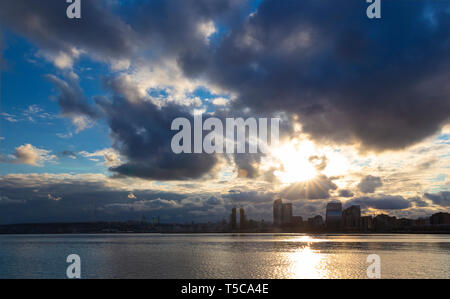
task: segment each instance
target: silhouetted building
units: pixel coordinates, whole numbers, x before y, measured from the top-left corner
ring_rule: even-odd
[[[245,212],[243,207],[241,207],[240,210],[240,228],[241,230],[246,228],[246,219]]]
[[[236,207],[233,207],[232,210],[232,212],[230,216],[230,225],[232,230],[235,230],[237,227],[237,218]]]
[[[402,218],[398,220],[397,223],[398,228],[405,229],[409,229],[413,227],[414,225],[414,220],[405,218]]]
[[[293,215],[292,210],[292,203],[285,203],[287,204],[282,204],[282,215],[281,224],[284,225],[288,225],[292,224],[292,219]]]
[[[434,214],[430,217],[430,221],[431,225],[435,226],[438,225],[450,225],[450,215],[449,213],[445,213],[441,212],[440,213],[436,213]]]
[[[292,212],[293,208],[292,207],[292,203],[284,203],[283,204],[282,199],[278,199],[274,201],[273,206],[273,220],[274,226],[281,227],[279,226],[287,225],[291,225],[292,223],[292,216],[293,218]]]
[[[301,216],[292,216],[292,225],[295,227],[302,227],[303,225],[303,220]]]
[[[372,216],[363,216],[361,217],[361,221],[360,228],[364,231],[369,231],[373,229],[373,220]]]
[[[281,199],[278,199],[274,201],[273,206],[273,222],[274,226],[281,226],[282,212],[282,206],[283,204]]]
[[[354,230],[359,229],[361,224],[361,210],[359,205],[353,205],[345,209],[342,213],[342,218],[343,226],[345,229]]]
[[[342,220],[342,203],[340,202],[331,202],[327,204],[326,211],[326,222],[327,228],[332,229],[337,229],[341,228]]]
[[[430,217],[423,218],[423,217],[421,218],[417,218],[419,219],[414,220],[414,226],[419,227],[425,227],[430,226]]]
[[[324,227],[324,223],[323,218],[321,215],[315,215],[317,216],[308,219],[308,224],[309,228],[316,229],[320,229]]]
[[[395,216],[391,216],[384,214],[379,214],[381,215],[377,215],[373,220],[373,222],[374,228],[378,231],[387,231],[396,229],[398,226],[398,222],[396,217]]]

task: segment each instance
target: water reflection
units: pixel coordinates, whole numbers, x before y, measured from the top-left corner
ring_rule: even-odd
[[[368,265],[366,259],[369,254],[379,254],[382,262],[382,278],[450,278],[450,235],[322,235],[272,234],[231,235],[223,234],[197,234],[193,235],[90,235],[20,236],[0,235],[0,278],[64,278],[66,271],[66,258],[69,253],[78,253],[82,258],[82,278],[228,278],[367,278],[366,271]]]
[[[310,244],[307,244],[306,246],[294,252],[288,254],[288,258],[291,266],[289,268],[290,278],[324,278],[328,277],[327,272],[325,260],[325,255],[311,249]]]

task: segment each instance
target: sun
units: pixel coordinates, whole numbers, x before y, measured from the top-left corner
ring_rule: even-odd
[[[351,167],[348,159],[343,151],[339,148],[327,146],[318,147],[314,142],[306,139],[293,139],[284,143],[277,147],[271,148],[270,153],[267,157],[262,160],[262,164],[265,170],[269,170],[276,169],[273,173],[282,184],[289,184],[299,182],[313,181],[318,175],[324,175],[328,177],[344,175],[349,172]]]
[[[291,183],[312,180],[318,175],[316,168],[310,161],[310,157],[315,156],[315,151],[314,144],[309,141],[302,141],[300,142],[292,142],[284,145],[272,151],[273,156],[279,160],[281,164],[281,169],[274,172],[275,176],[283,183]]]

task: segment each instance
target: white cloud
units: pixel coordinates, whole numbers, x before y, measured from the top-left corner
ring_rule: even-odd
[[[89,118],[85,116],[81,115],[78,115],[71,117],[72,124],[76,127],[76,129],[75,133],[78,133],[84,130],[93,126],[95,122],[93,121]]]
[[[109,167],[114,167],[122,164],[122,160],[121,162],[120,156],[114,149],[110,148],[106,148],[106,149],[101,150],[91,153],[84,151],[79,152],[80,155],[86,158],[88,158],[92,161],[98,162],[99,160],[94,157],[103,157],[104,160],[104,164]]]
[[[41,149],[37,148],[30,144],[26,144],[15,148],[14,154],[11,155],[12,159],[11,161],[12,163],[32,165],[33,166],[43,166],[43,163],[47,161],[52,161],[57,160],[57,156],[49,154],[52,152],[49,150]]]
[[[60,51],[57,53],[44,52],[40,52],[36,55],[44,57],[47,61],[48,61],[52,63],[58,68],[62,70],[71,70],[73,69],[74,61],[84,52],[74,47],[69,51],[68,52]]]
[[[70,132],[66,134],[60,133],[56,133],[56,136],[63,139],[67,139],[72,137],[74,135]]]
[[[1,115],[6,121],[14,123],[14,122],[18,122],[19,121],[16,116],[11,114],[6,113],[2,112],[4,113],[0,113],[0,117]]]
[[[214,34],[218,31],[217,30],[213,21],[212,20],[208,20],[210,21],[199,23],[197,29],[198,33],[204,38],[205,42],[205,43],[209,43],[209,38]]]
[[[214,105],[218,106],[222,106],[227,104],[228,100],[226,98],[220,97],[219,98],[215,98],[212,102]]]
[[[57,197],[50,194],[48,194],[48,198],[51,200],[55,201],[59,201],[63,198],[60,197]]]

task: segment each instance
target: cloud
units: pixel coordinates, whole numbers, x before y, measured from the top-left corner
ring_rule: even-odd
[[[161,0],[139,3],[139,10],[132,4],[103,1],[90,1],[83,5],[83,18],[76,22],[70,20],[60,11],[65,11],[66,3],[55,0],[37,4],[24,0],[5,0],[0,5],[0,18],[3,25],[30,38],[55,57],[55,63],[62,68],[68,68],[80,52],[96,60],[107,61],[112,66],[118,61],[126,67],[132,68],[134,64],[161,62],[167,72],[168,65],[179,67],[184,75],[183,84],[190,84],[199,80],[237,95],[230,110],[231,115],[247,107],[255,113],[273,114],[279,112],[287,112],[293,125],[297,116],[303,131],[316,141],[355,145],[364,151],[399,150],[414,144],[439,131],[449,120],[449,89],[446,83],[449,74],[450,56],[446,46],[450,40],[450,5],[427,0],[404,6],[405,0],[391,1],[383,6],[383,17],[375,23],[364,15],[368,4],[354,0],[345,2],[308,0],[289,3],[272,0],[261,1],[256,10],[252,1],[221,0],[212,2],[204,0],[165,1]],[[151,50],[152,55],[137,58],[135,53],[147,53]],[[343,12],[336,16],[336,10]]]
[[[162,210],[167,209],[175,209],[184,207],[180,203],[174,200],[169,200],[159,198],[151,200],[143,200],[135,201],[131,203],[119,203],[106,205],[105,208],[110,209],[108,208],[137,212],[145,212]]]
[[[22,0],[5,0],[0,2],[0,25],[31,40],[39,49],[37,55],[51,61],[62,75],[47,75],[58,92],[57,100],[63,116],[70,118],[78,133],[103,120],[109,127],[112,152],[82,152],[89,159],[103,158],[116,178],[130,177],[151,180],[205,180],[217,175],[223,159],[216,155],[174,155],[170,148],[170,122],[177,117],[192,119],[193,109],[209,111],[220,117],[284,115],[283,134],[292,134],[292,128],[298,125],[301,134],[328,145],[351,144],[363,151],[399,150],[412,145],[437,132],[449,121],[450,102],[448,81],[450,65],[448,46],[450,39],[450,4],[424,0],[407,6],[405,0],[391,1],[383,5],[383,18],[374,23],[363,15],[368,4],[363,1],[288,1],[262,0],[255,11],[254,1],[219,0],[123,1],[88,1],[83,4],[83,19],[76,22],[65,17],[65,1],[49,0],[44,3]],[[246,190],[223,195],[138,193],[127,188],[118,191],[102,182],[68,180],[53,184],[37,195],[26,188],[22,195],[12,191],[8,198],[26,201],[28,197],[44,202],[42,214],[58,219],[58,215],[51,212],[56,202],[49,200],[48,194],[65,198],[56,204],[64,204],[60,211],[76,219],[93,217],[81,208],[95,210],[96,204],[106,214],[109,208],[120,210],[124,220],[129,215],[125,205],[134,204],[137,209],[158,206],[175,220],[178,213],[217,213],[218,209],[235,202],[247,203],[254,215],[270,214],[270,202],[276,194],[265,191],[249,191],[256,180],[265,177],[274,182],[273,169],[262,174],[260,155],[235,155],[223,158],[238,169],[238,181]],[[313,199],[329,199],[339,182],[324,175],[312,181],[292,184],[278,193],[288,200],[296,200],[301,208],[312,213],[323,210],[323,201]],[[107,62],[111,70],[104,82],[105,95],[94,98],[95,104],[85,97],[76,73],[78,60],[84,56],[94,63]],[[408,172],[384,181],[383,191],[398,195],[397,190],[417,191],[416,178]],[[21,149],[9,159],[0,157],[4,161],[42,165],[51,154],[33,147],[36,151]],[[404,197],[387,196],[363,197],[369,207],[406,206]],[[447,197],[443,192],[427,195],[422,199],[407,199],[416,208],[432,202],[446,207]],[[357,186],[362,193],[375,193],[383,183],[379,177],[367,176]],[[27,115],[1,114],[2,118],[14,123],[26,118],[38,119],[39,107],[30,107]],[[310,159],[320,173],[334,159],[320,154]],[[437,167],[436,159],[415,164],[418,169],[431,172]],[[212,95],[205,103],[195,94],[201,87]],[[172,213],[169,208],[174,201],[186,208]],[[340,190],[338,195],[350,198],[355,190]],[[36,219],[22,210],[18,219]],[[63,138],[73,136],[69,133],[57,135]],[[56,191],[66,188],[68,194]],[[16,184],[22,187],[23,181],[17,180]]]
[[[67,157],[74,160],[77,159],[77,156],[75,152],[67,150],[64,151],[59,154],[64,157]]]
[[[120,165],[111,167],[110,170],[120,175],[159,180],[170,180],[199,179],[207,174],[211,176],[215,174],[219,161],[217,155],[201,154],[174,154],[171,148],[171,139],[176,132],[170,130],[172,121],[179,117],[185,117],[193,122],[193,117],[189,110],[185,107],[170,104],[160,107],[151,102],[139,97],[136,87],[121,78],[105,81],[106,86],[114,93],[111,99],[98,99],[97,104],[105,116],[109,125],[114,143],[113,148],[128,161]]]
[[[225,89],[234,91],[239,95],[234,103],[234,110],[248,107],[255,112],[267,112],[284,111],[298,118],[304,132],[317,141],[356,145],[363,151],[399,150],[416,143],[437,132],[449,121],[450,100],[448,86],[445,82],[449,74],[450,56],[446,46],[450,40],[449,4],[438,4],[433,1],[422,1],[409,5],[404,5],[404,1],[390,1],[383,6],[383,17],[375,23],[365,17],[366,2],[347,1],[343,4],[335,1],[306,1],[288,2],[268,0],[262,2],[255,13],[233,29],[221,41],[214,53],[207,53],[207,58],[199,59],[180,58],[186,74],[199,73]],[[433,12],[433,22],[423,16],[429,11]],[[409,28],[421,28],[415,32]],[[338,9],[341,13],[335,16]]]
[[[217,106],[223,106],[227,104],[229,100],[225,98],[221,97],[219,97],[212,100],[212,103]]]
[[[116,167],[122,164],[122,162],[120,158],[120,156],[114,149],[110,148],[106,148],[106,149],[101,150],[91,153],[84,151],[79,152],[80,155],[86,158],[101,157],[104,159],[104,164],[109,167]]]
[[[382,210],[402,210],[407,209],[411,206],[411,202],[401,196],[379,195],[381,196],[369,197],[362,197],[356,198],[346,202],[346,205],[359,205],[363,208],[370,208]]]
[[[309,181],[304,182],[300,182],[294,183],[287,187],[282,190],[279,195],[283,198],[290,199],[288,200],[309,199],[313,200],[320,199],[326,199],[330,198],[330,191],[338,189],[332,180],[324,175],[319,175],[319,176]]]
[[[49,161],[53,161],[57,159],[56,155],[52,155],[50,150],[41,149],[37,148],[30,144],[26,144],[16,148],[9,161],[10,163],[23,164],[42,167],[44,162]]]
[[[382,183],[381,178],[369,175],[368,175],[364,177],[357,186],[358,190],[364,193],[374,193],[376,189],[382,186]]]
[[[52,194],[48,194],[48,199],[55,201],[59,201],[63,198],[54,196]]]
[[[414,198],[410,198],[409,201],[415,204],[415,207],[423,208],[424,207],[428,207],[429,205],[428,203],[421,198],[419,197],[412,197]]]
[[[342,197],[353,197],[354,195],[354,193],[350,190],[346,189],[342,189],[340,190],[339,191],[339,196]]]
[[[78,84],[78,79],[70,75],[64,80],[53,75],[46,75],[47,79],[53,83],[60,93],[57,99],[59,106],[60,106],[62,115],[71,119],[74,126],[76,126],[76,133],[92,126],[94,119],[98,118],[98,112],[91,106],[88,103],[85,99],[82,91]]]
[[[84,1],[83,6],[83,17],[75,23],[66,17],[65,13],[67,6],[66,1],[50,0],[40,3],[24,0],[5,0],[0,3],[0,19],[1,24],[27,37],[36,42],[50,54],[47,55],[54,58],[55,65],[61,68],[66,68],[71,66],[79,51],[85,51],[91,53],[99,60],[106,60],[119,59],[132,55],[135,47],[138,42],[132,29],[117,16],[113,15],[107,1]]]
[[[443,192],[435,193],[426,193],[424,194],[425,198],[429,199],[430,200],[435,204],[444,207],[449,207],[450,205],[450,192],[448,191],[441,191]]]
[[[13,123],[18,122],[17,116],[7,113],[3,112],[1,112],[0,115],[1,116],[7,121]]]
[[[146,216],[157,216],[151,212],[159,213],[163,221],[183,223],[190,220],[201,221],[216,221],[229,212],[224,210],[222,205],[212,205],[211,194],[167,192],[151,188],[148,183],[143,186],[132,184],[128,180],[112,179],[100,174],[83,174],[75,175],[63,173],[59,174],[19,174],[0,176],[0,206],[0,223],[47,222],[124,221],[141,218],[142,214],[147,212]],[[203,215],[194,217],[191,213],[197,211],[208,211]]]

